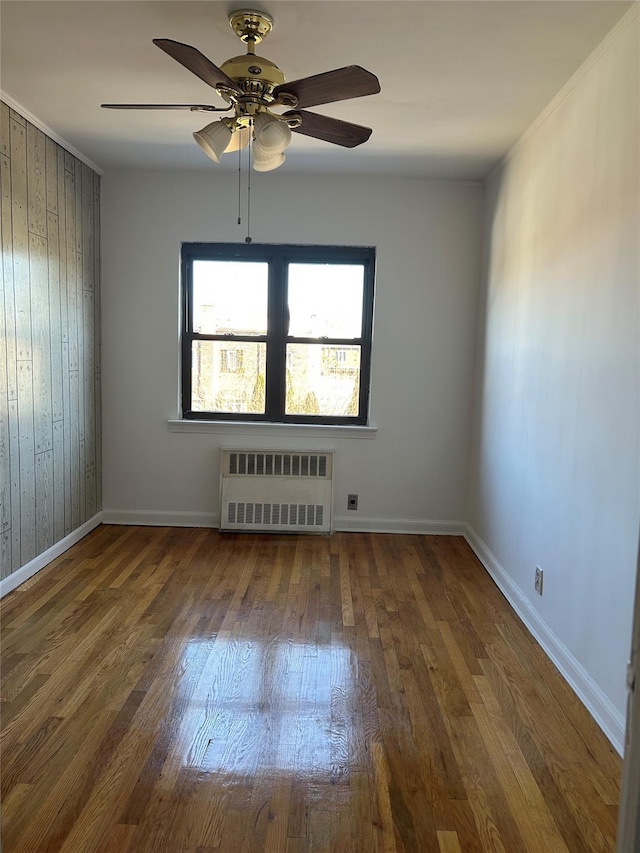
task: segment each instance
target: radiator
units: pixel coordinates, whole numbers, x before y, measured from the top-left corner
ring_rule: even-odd
[[[332,528],[332,488],[333,452],[321,451],[239,450],[222,448],[221,454],[220,511],[220,529],[227,532],[232,530],[329,533]]]

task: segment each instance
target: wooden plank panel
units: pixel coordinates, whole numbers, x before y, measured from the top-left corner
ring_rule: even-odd
[[[0,154],[6,156],[10,156],[10,113],[8,105],[1,101],[0,102]]]
[[[33,372],[31,361],[18,361],[18,413],[19,447],[20,497],[21,536],[20,538],[20,565],[24,565],[36,556],[35,517],[35,472],[34,429]]]
[[[67,273],[66,260],[66,248],[67,244],[66,235],[66,174],[64,165],[65,159],[65,151],[58,145],[57,152],[58,200],[59,277],[60,287],[60,309],[61,339],[62,343],[68,342],[68,328],[66,286]]]
[[[83,378],[83,410],[86,471],[95,468],[95,371],[95,334],[94,321],[95,313],[94,304],[95,294],[91,291],[84,290],[83,295],[84,308],[83,313],[83,350],[84,354],[83,361],[84,365]]]
[[[27,123],[25,118],[19,113],[12,108],[10,108],[10,120],[15,122],[25,128]]]
[[[62,148],[64,157],[64,169],[72,174],[75,174],[75,170],[76,158],[69,152],[63,149]]]
[[[94,187],[93,172],[88,166],[82,163],[82,254],[83,258],[82,277],[82,287],[86,290],[94,290],[94,222]]]
[[[100,237],[101,215],[101,201],[99,195],[95,193],[93,207],[93,254],[94,270],[93,274],[94,288],[97,294],[99,289],[100,277],[101,243]],[[99,323],[96,323],[96,328],[99,329]]]
[[[66,471],[64,451],[64,423],[62,419],[53,423],[53,519],[54,541],[58,543],[65,535],[65,485]]]
[[[11,528],[11,490],[10,467],[11,461],[9,427],[9,411],[6,393],[0,393],[0,533]]]
[[[17,360],[30,360],[32,355],[31,344],[31,317],[29,267],[29,252],[27,206],[26,131],[23,125],[12,120],[11,127],[11,177],[13,252],[13,275],[14,283]]]
[[[17,355],[14,282],[13,261],[13,238],[11,184],[11,160],[2,154],[0,162],[1,206],[0,216],[2,239],[2,259],[3,287],[4,297],[0,309],[3,313],[4,327],[4,337],[0,342],[3,353],[2,357],[5,371],[4,379],[0,381],[7,393],[8,399],[17,400]]]
[[[100,176],[95,173],[94,178],[94,289],[95,294],[94,303],[94,337],[93,341],[94,363],[94,422],[95,426],[94,451],[96,466],[96,509],[100,510],[102,506],[102,461],[101,454],[102,439],[101,428],[101,356],[100,351],[101,329],[100,295],[101,255],[100,228],[101,218],[100,195]]]
[[[79,489],[78,503],[79,505],[79,516],[78,523],[83,524],[87,518],[86,493],[86,474],[85,451],[85,441],[80,439],[79,446],[78,483]]]
[[[7,403],[8,399],[7,390],[7,337],[5,315],[4,263],[0,263],[0,406],[6,422],[7,416]],[[2,218],[0,214],[0,247],[4,253],[5,246],[12,247],[13,239],[11,232],[5,233],[2,228]],[[0,530],[2,530],[2,511],[1,506],[3,499],[3,490],[0,484]],[[13,301],[13,281],[11,281],[11,298]],[[2,477],[2,470],[0,466],[0,480]],[[3,185],[2,194],[6,191]]]
[[[53,475],[54,477],[53,456],[52,449],[37,454],[35,458],[36,518],[36,547],[38,555],[42,553],[54,544],[54,512],[53,508],[54,488]]]
[[[76,216],[75,221],[75,247],[76,253],[82,253],[83,244],[82,243],[82,161],[75,159],[75,212]]]
[[[58,214],[58,146],[53,140],[47,137],[46,140],[46,207],[47,211],[54,214]]]
[[[95,373],[95,413],[96,435],[95,439],[96,457],[96,479],[97,509],[102,510],[102,454],[101,450],[102,446],[102,420],[101,373]]]
[[[11,505],[11,572],[20,567],[20,551],[21,529],[20,504],[20,466],[18,412],[18,399],[8,401],[8,415],[10,458],[10,483]]]
[[[68,153],[58,146],[58,205],[59,235],[59,281],[60,303],[61,353],[62,411],[63,426],[62,437],[62,455],[56,468],[56,478],[59,474],[63,479],[63,506],[62,512],[64,536],[72,531],[71,488],[71,457],[69,339],[68,295],[67,272],[67,193],[68,171],[66,167]],[[73,169],[73,157],[70,163]]]
[[[66,236],[66,280],[67,330],[69,346],[69,369],[74,371],[78,370],[78,358],[77,285],[76,281],[77,267],[77,255],[75,247],[75,223],[76,219],[75,204],[75,179],[72,173],[65,171],[65,196],[66,218],[65,232]]]
[[[52,449],[52,408],[50,323],[49,290],[48,247],[46,240],[32,233],[29,239],[29,260],[31,301],[33,389],[34,401],[34,432],[35,454]]]
[[[69,461],[71,476],[71,530],[75,530],[79,526],[81,514],[80,501],[80,442],[78,424],[79,413],[78,404],[78,371],[72,369],[69,373],[70,383],[70,411],[69,420],[70,454]]]
[[[54,423],[63,419],[63,396],[62,387],[63,383],[62,366],[62,328],[61,305],[60,256],[59,231],[59,224],[58,217],[52,213],[48,213],[48,238],[47,242],[48,254],[49,311],[50,333],[51,373],[51,403],[52,419]]]
[[[84,442],[85,434],[84,401],[85,381],[84,336],[84,303],[82,281],[82,255],[76,252],[76,321],[77,325],[76,334],[78,353],[77,363],[78,377],[78,409],[79,413],[78,420],[79,439]]]
[[[62,347],[63,382],[63,455],[64,487],[64,530],[66,536],[73,530],[72,523],[72,457],[71,404],[71,373],[69,369],[69,342],[63,342]]]
[[[45,174],[46,154],[45,134],[31,123],[27,123],[27,163],[28,185],[28,227],[30,232],[46,238],[46,209],[47,187]]]
[[[96,469],[94,468],[86,472],[86,520],[90,519],[95,515],[98,510],[97,502],[96,479]]]
[[[9,528],[0,533],[0,579],[4,579],[10,575],[12,568],[12,557],[11,552],[12,542],[11,529]]]

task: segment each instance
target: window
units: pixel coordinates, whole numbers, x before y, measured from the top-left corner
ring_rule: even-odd
[[[189,243],[182,246],[183,327],[182,332],[182,405],[184,418],[246,420],[287,423],[362,424],[367,422],[372,328],[375,249],[368,248]]]
[[[220,370],[223,372],[233,372],[237,371],[242,363],[243,349],[239,347],[235,349],[227,349],[221,351],[221,361]]]

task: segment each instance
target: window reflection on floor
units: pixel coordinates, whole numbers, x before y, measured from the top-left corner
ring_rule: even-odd
[[[182,660],[184,671],[179,696],[180,718],[175,721],[179,729],[173,759],[179,759],[183,767],[205,774],[230,773],[245,777],[265,768],[298,776],[330,774],[339,777],[348,765],[348,726],[353,717],[357,659],[347,647],[336,644],[329,646],[282,640],[266,643],[228,638],[189,641]]]

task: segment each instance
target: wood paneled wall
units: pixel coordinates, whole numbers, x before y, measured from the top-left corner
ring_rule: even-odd
[[[101,506],[100,373],[99,348],[99,264],[100,193],[99,175],[2,102],[0,122],[2,269],[0,299],[0,565],[2,579],[50,547],[94,515]]]

